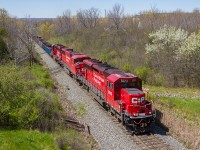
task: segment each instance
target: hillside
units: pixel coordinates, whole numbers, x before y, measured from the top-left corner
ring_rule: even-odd
[[[73,126],[70,127],[66,125],[64,121],[67,117],[78,118],[76,114],[76,109],[72,107],[67,99],[67,95],[63,94],[57,83],[52,77],[49,70],[42,65],[44,65],[37,53],[35,51],[35,44],[32,38],[32,33],[30,33],[31,25],[29,21],[22,19],[11,18],[5,9],[0,9],[0,108],[0,135],[1,139],[0,144],[0,149],[6,150],[31,149],[75,149],[91,149],[96,144],[92,137],[84,132],[81,132]],[[30,21],[37,20],[38,22],[38,19],[33,19]]]

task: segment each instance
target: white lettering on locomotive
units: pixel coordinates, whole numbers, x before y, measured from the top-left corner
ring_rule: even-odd
[[[102,82],[104,82],[104,79],[99,76],[94,72],[93,71],[93,76]]]
[[[93,78],[96,83],[100,85],[102,85],[102,82],[104,82],[104,79],[99,76],[94,72],[93,73]]]
[[[101,82],[95,78],[93,78],[94,80],[97,84],[101,85]]]
[[[108,90],[108,94],[112,96],[112,92]]]
[[[121,83],[128,83],[128,80],[121,79]]]
[[[67,55],[66,57],[66,61],[69,62],[70,59]]]

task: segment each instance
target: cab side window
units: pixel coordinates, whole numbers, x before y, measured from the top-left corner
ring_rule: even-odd
[[[107,82],[107,86],[111,89],[113,89],[113,83],[112,83],[108,81]]]
[[[61,51],[63,55],[65,55],[65,51]]]

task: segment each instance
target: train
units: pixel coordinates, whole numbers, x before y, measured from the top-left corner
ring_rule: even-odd
[[[52,44],[46,41],[38,36],[33,36],[34,41],[42,48],[44,49],[46,53],[52,57],[57,63],[65,69],[68,74],[72,77],[81,85],[86,88],[88,92],[90,92],[98,103],[114,116],[122,123],[122,125],[130,129],[132,133],[141,133],[148,132],[155,119],[155,115],[153,107],[153,101],[148,99],[147,92],[143,90],[142,83],[142,79],[135,75],[130,73],[127,73],[106,63],[96,59],[91,58],[84,54],[80,53],[76,51],[72,48],[67,47],[61,44]]]

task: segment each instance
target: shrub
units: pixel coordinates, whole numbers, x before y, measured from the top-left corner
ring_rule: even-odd
[[[123,67],[123,70],[126,72],[130,72],[131,71],[130,68],[130,64],[126,63]]]
[[[53,130],[59,122],[62,112],[61,107],[56,96],[50,92],[50,89],[45,89],[41,81],[38,82],[37,76],[36,79],[32,74],[34,67],[32,71],[25,67],[18,67],[11,65],[6,66],[0,66],[0,108],[1,106],[0,113],[0,126],[9,126],[12,128],[37,128],[42,131]],[[45,80],[45,76],[49,78],[50,77],[44,74],[42,75]]]
[[[79,133],[76,130],[70,129],[65,130],[67,129],[64,130],[55,132],[56,133],[55,136],[54,136],[58,146],[61,150],[72,150],[70,149],[77,150],[87,150],[91,149],[89,144],[86,143],[84,139],[84,136]]]
[[[141,79],[142,77],[142,79],[144,82],[145,84],[147,81],[147,77],[151,76],[152,74],[152,70],[150,68],[146,67],[140,67],[134,70],[134,71]]]
[[[48,90],[44,89],[41,89],[37,90],[33,93],[31,93],[31,97],[26,97],[29,98],[29,102],[25,106],[21,108],[17,114],[19,125],[22,128],[36,128],[40,130],[41,131],[51,131],[55,129],[56,127],[60,122],[61,114],[62,110],[57,97]]]
[[[78,105],[76,108],[76,112],[77,114],[82,116],[86,114],[87,112],[87,111],[84,106],[85,105],[79,104]]]
[[[153,85],[160,86],[164,84],[164,80],[165,81],[163,76],[159,73],[152,72],[147,78],[147,83],[151,85]]]

